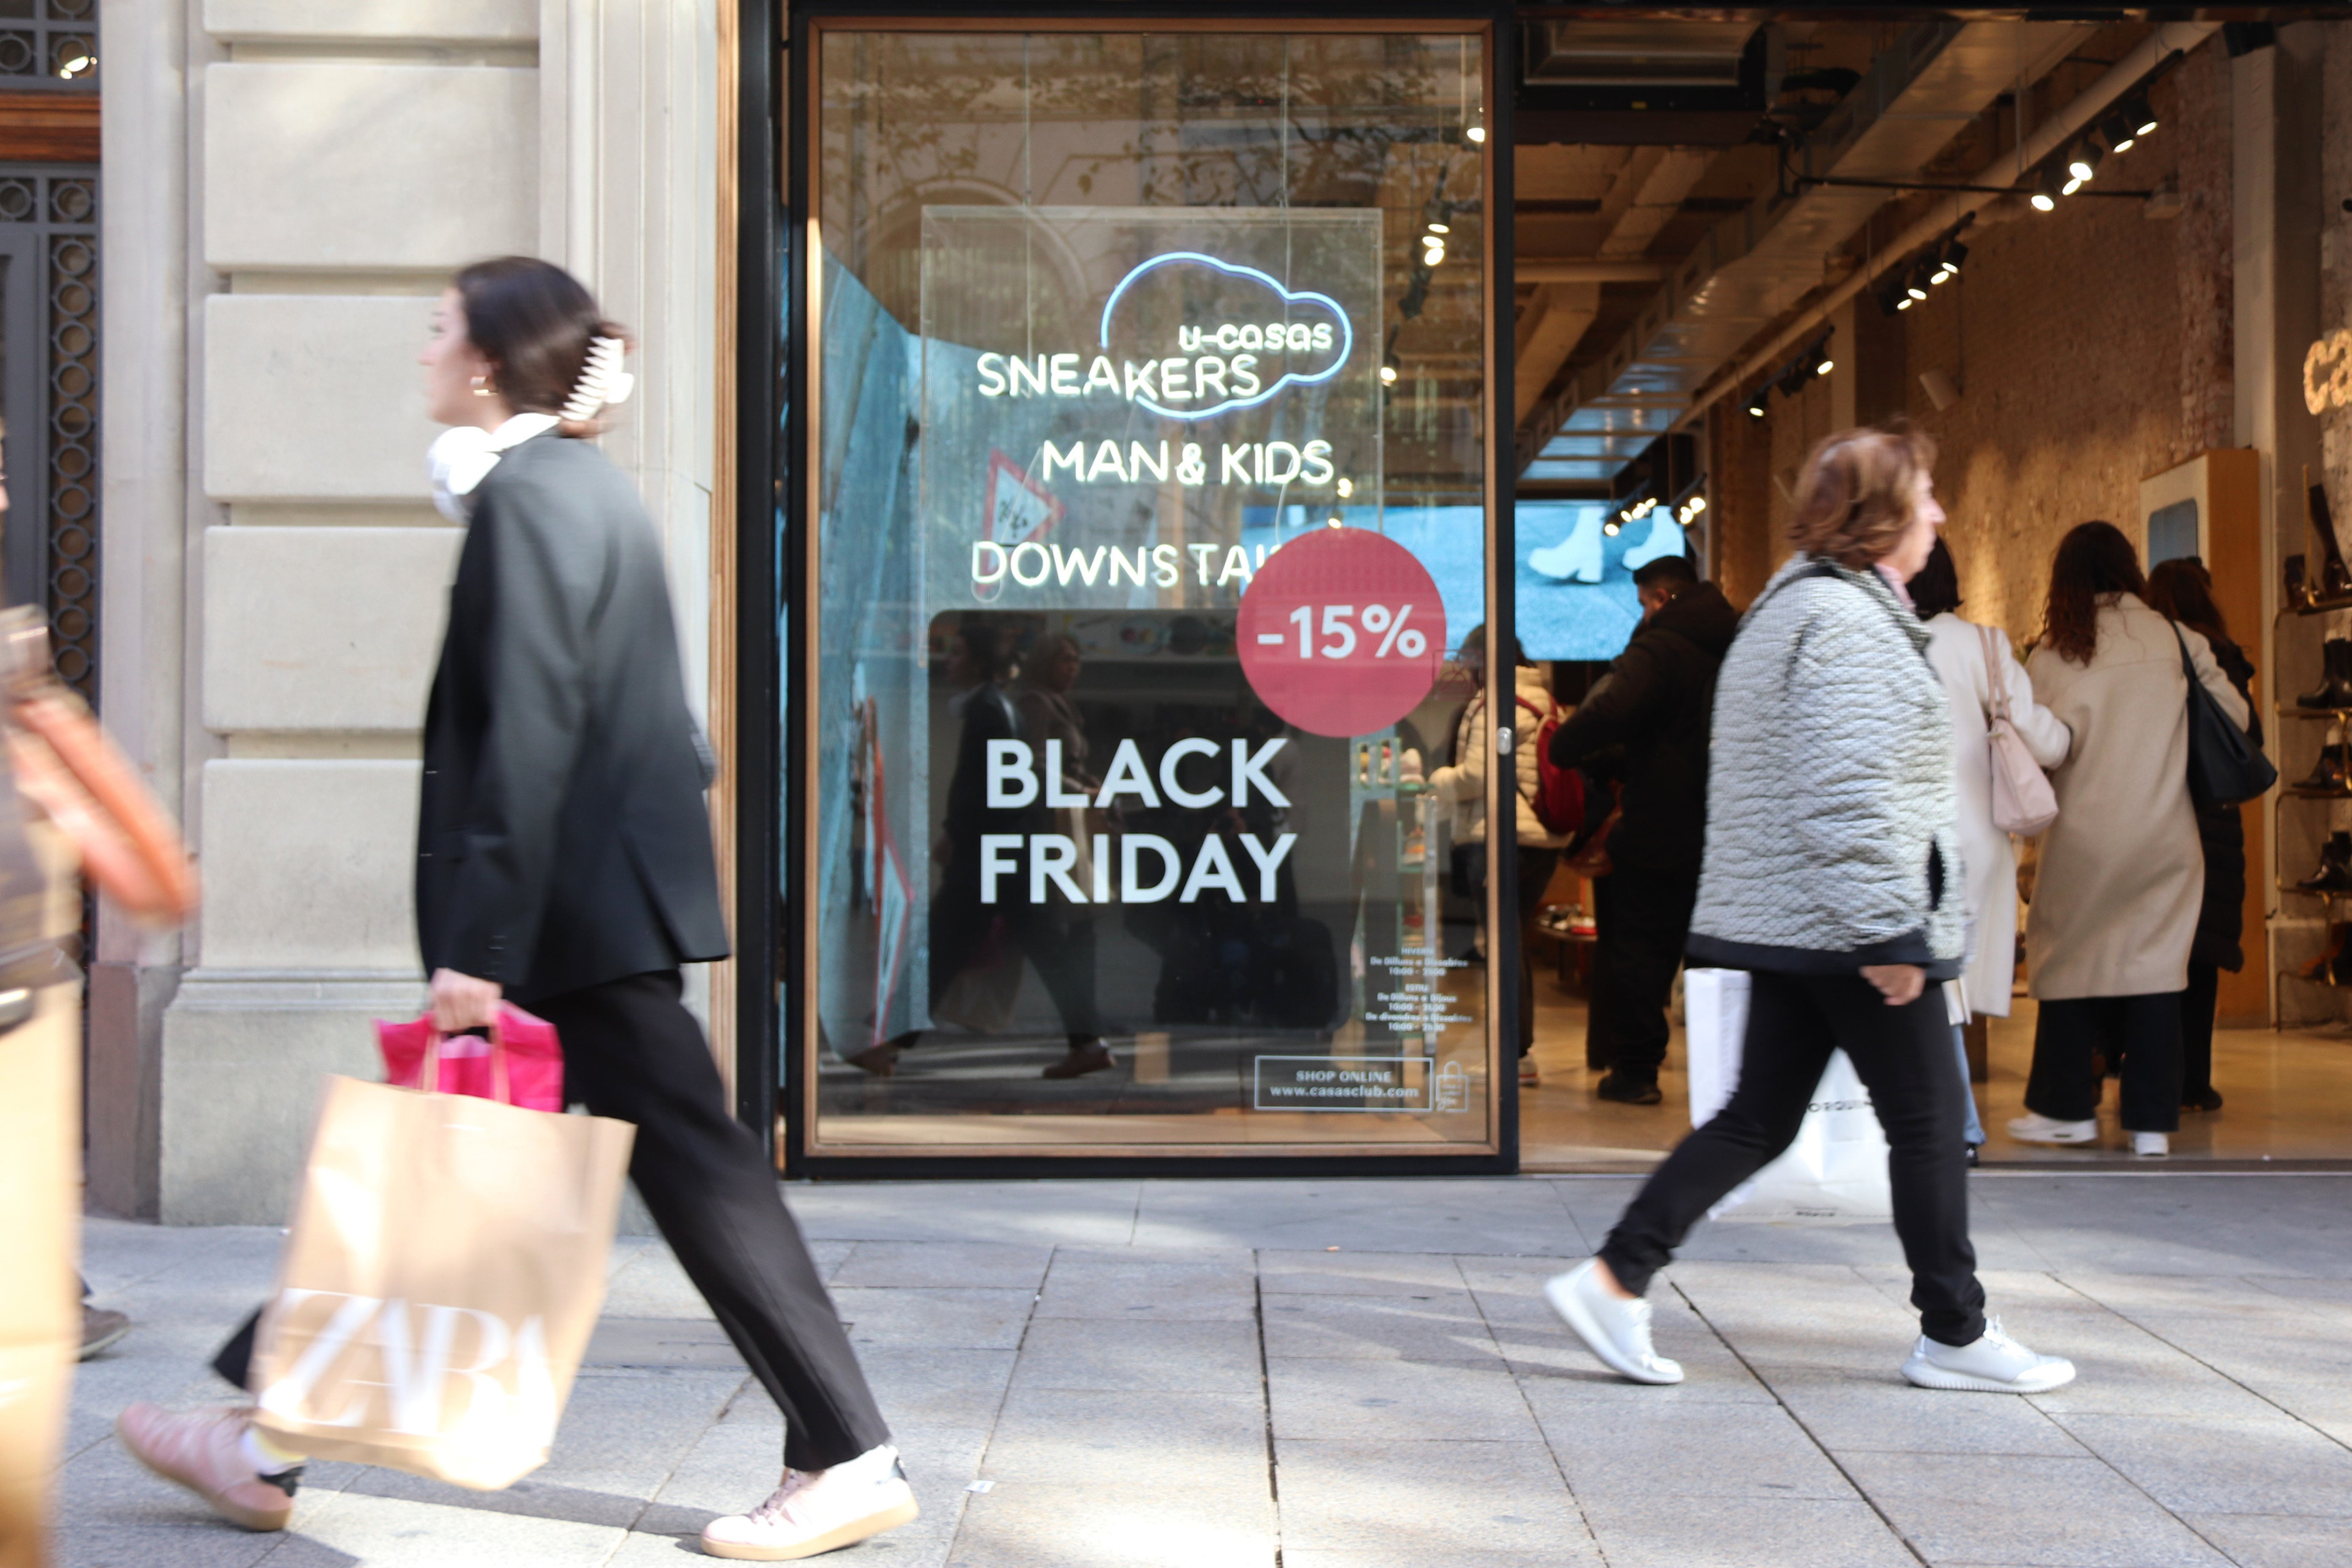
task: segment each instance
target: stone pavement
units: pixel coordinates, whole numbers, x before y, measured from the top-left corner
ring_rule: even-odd
[[[878,1567],[1459,1568],[2091,1564],[2352,1565],[2352,1175],[1979,1175],[1973,1180],[1978,1243],[1994,1309],[2026,1342],[2077,1361],[2079,1382],[2039,1399],[1914,1391],[1895,1373],[1915,1331],[1895,1239],[1881,1226],[1822,1231],[1724,1223],[1705,1226],[1655,1293],[1660,1346],[1689,1370],[1677,1389],[1632,1387],[1603,1373],[1544,1311],[1539,1281],[1596,1244],[1633,1187],[1621,1178],[842,1184],[789,1189],[891,1418],[926,1512],[919,1524],[830,1561]],[[80,1375],[62,1493],[59,1563],[73,1568],[596,1568],[688,1563],[703,1521],[756,1501],[776,1480],[781,1424],[658,1241],[622,1241],[604,1319],[550,1465],[508,1492],[483,1495],[352,1465],[315,1464],[288,1534],[247,1536],[138,1469],[110,1437],[111,1416],[132,1398],[212,1399],[205,1358],[268,1286],[278,1235],[264,1229],[175,1230],[92,1220],[86,1262],[99,1301],[133,1313],[138,1331]]]

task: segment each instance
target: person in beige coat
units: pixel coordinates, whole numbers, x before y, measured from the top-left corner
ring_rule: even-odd
[[[2246,723],[2248,706],[2214,661],[2206,638],[2148,608],[2138,559],[2129,541],[2110,523],[2093,521],[2070,531],[2055,554],[2042,637],[2027,666],[2035,694],[2074,734],[2074,752],[2052,777],[2060,814],[2045,836],[2026,941],[2031,990],[2041,1005],[2024,1116],[2009,1124],[2012,1137],[2039,1143],[2093,1142],[2100,1086],[2091,1068],[2094,1050],[2122,1060],[2121,1123],[2140,1155],[2164,1155],[2179,1121],[2181,1083],[2180,1001],[2202,896],[2203,861],[2188,784],[2189,742],[2184,642],[2199,680],[2235,723]]]
[[[2008,1016],[2011,1010],[2017,925],[2016,858],[2011,837],[1995,823],[1990,735],[1997,686],[2006,701],[2006,716],[2035,762],[2047,771],[2063,763],[2073,744],[2070,731],[2036,699],[2032,681],[2014,656],[2006,632],[1964,619],[1957,613],[1962,602],[1955,563],[1939,537],[1927,564],[1907,586],[1929,637],[1927,658],[1944,686],[1949,708],[1958,795],[1958,828],[1971,953],[1960,978],[1961,998],[1969,1017]],[[1985,1142],[1970,1095],[1969,1109],[1971,1146]],[[1967,1073],[1965,1045],[1959,1047],[1962,1074]]]

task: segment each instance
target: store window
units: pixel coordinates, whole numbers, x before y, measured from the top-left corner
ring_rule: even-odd
[[[812,126],[810,629],[804,1099],[811,1153],[1490,1151],[1497,1141],[1481,881],[1465,850],[1486,796],[1441,800],[1484,652],[1488,539],[1486,58],[1480,33],[1244,31],[817,31]]]

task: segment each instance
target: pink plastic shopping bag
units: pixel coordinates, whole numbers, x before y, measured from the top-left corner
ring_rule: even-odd
[[[488,1039],[468,1035],[439,1037],[429,1015],[406,1023],[377,1022],[376,1026],[389,1085],[497,1100],[528,1110],[559,1112],[564,1109],[562,1053],[553,1026],[509,1004],[501,1004]]]

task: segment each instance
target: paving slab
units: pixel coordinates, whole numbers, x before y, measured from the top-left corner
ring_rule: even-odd
[[[1098,1486],[1110,1489],[1201,1486],[1232,1488],[1264,1487],[1268,1466],[1264,1405],[1256,1394],[1131,1393],[1017,1388],[1008,1394],[985,1453],[982,1476],[992,1480]]]
[[[1014,1390],[1048,1389],[1138,1393],[1160,1392],[1258,1395],[1263,1377],[1260,1336],[1255,1323],[1225,1321],[1108,1322],[1095,1320],[1044,1320],[1031,1322],[1011,1382]]]
[[[2190,1514],[2185,1521],[2240,1568],[2352,1568],[2352,1535],[2339,1521],[2259,1514]]]
[[[1443,1440],[1526,1442],[1541,1440],[1537,1423],[1511,1373],[1499,1365],[1332,1359],[1278,1359],[1267,1362],[1272,1427],[1278,1439],[1350,1441]]]
[[[1263,1336],[1268,1357],[1403,1360],[1424,1362],[1458,1361],[1494,1364],[1503,1356],[1471,1291],[1373,1297],[1267,1294],[1263,1308]]]
[[[2227,1560],[2180,1521],[2099,1459],[2024,1456],[1849,1452],[1841,1460],[1860,1489],[1929,1562],[2032,1564],[2057,1568],[2220,1568]]]
[[[1613,1497],[1585,1500],[1585,1513],[1601,1550],[1612,1568],[1917,1568],[1918,1560],[1865,1502],[1821,1500],[1685,1499],[1653,1494],[1646,1498]]]
[[[1024,1479],[1003,1481],[968,1502],[948,1563],[950,1568],[1274,1568],[1277,1538],[1274,1502],[1261,1480],[1255,1484],[1160,1485],[1134,1480],[1111,1487]]]
[[[1532,1398],[1542,1431],[1571,1490],[1581,1500],[1656,1498],[1859,1500],[1853,1489],[1823,1451],[1785,1409],[1769,1405],[1679,1404],[1653,1405],[1549,1400]]]
[[[1601,1560],[1580,1509],[1564,1486],[1552,1454],[1541,1443],[1433,1441],[1349,1443],[1281,1439],[1277,1445],[1276,1485],[1279,1492],[1285,1568],[1305,1552],[1350,1552],[1376,1562],[1453,1565],[1471,1552],[1507,1560],[1599,1563]]]
[[[1255,1321],[1257,1302],[1257,1270],[1254,1250],[1242,1247],[1167,1248],[1058,1247],[1034,1315],[1039,1319]]]

